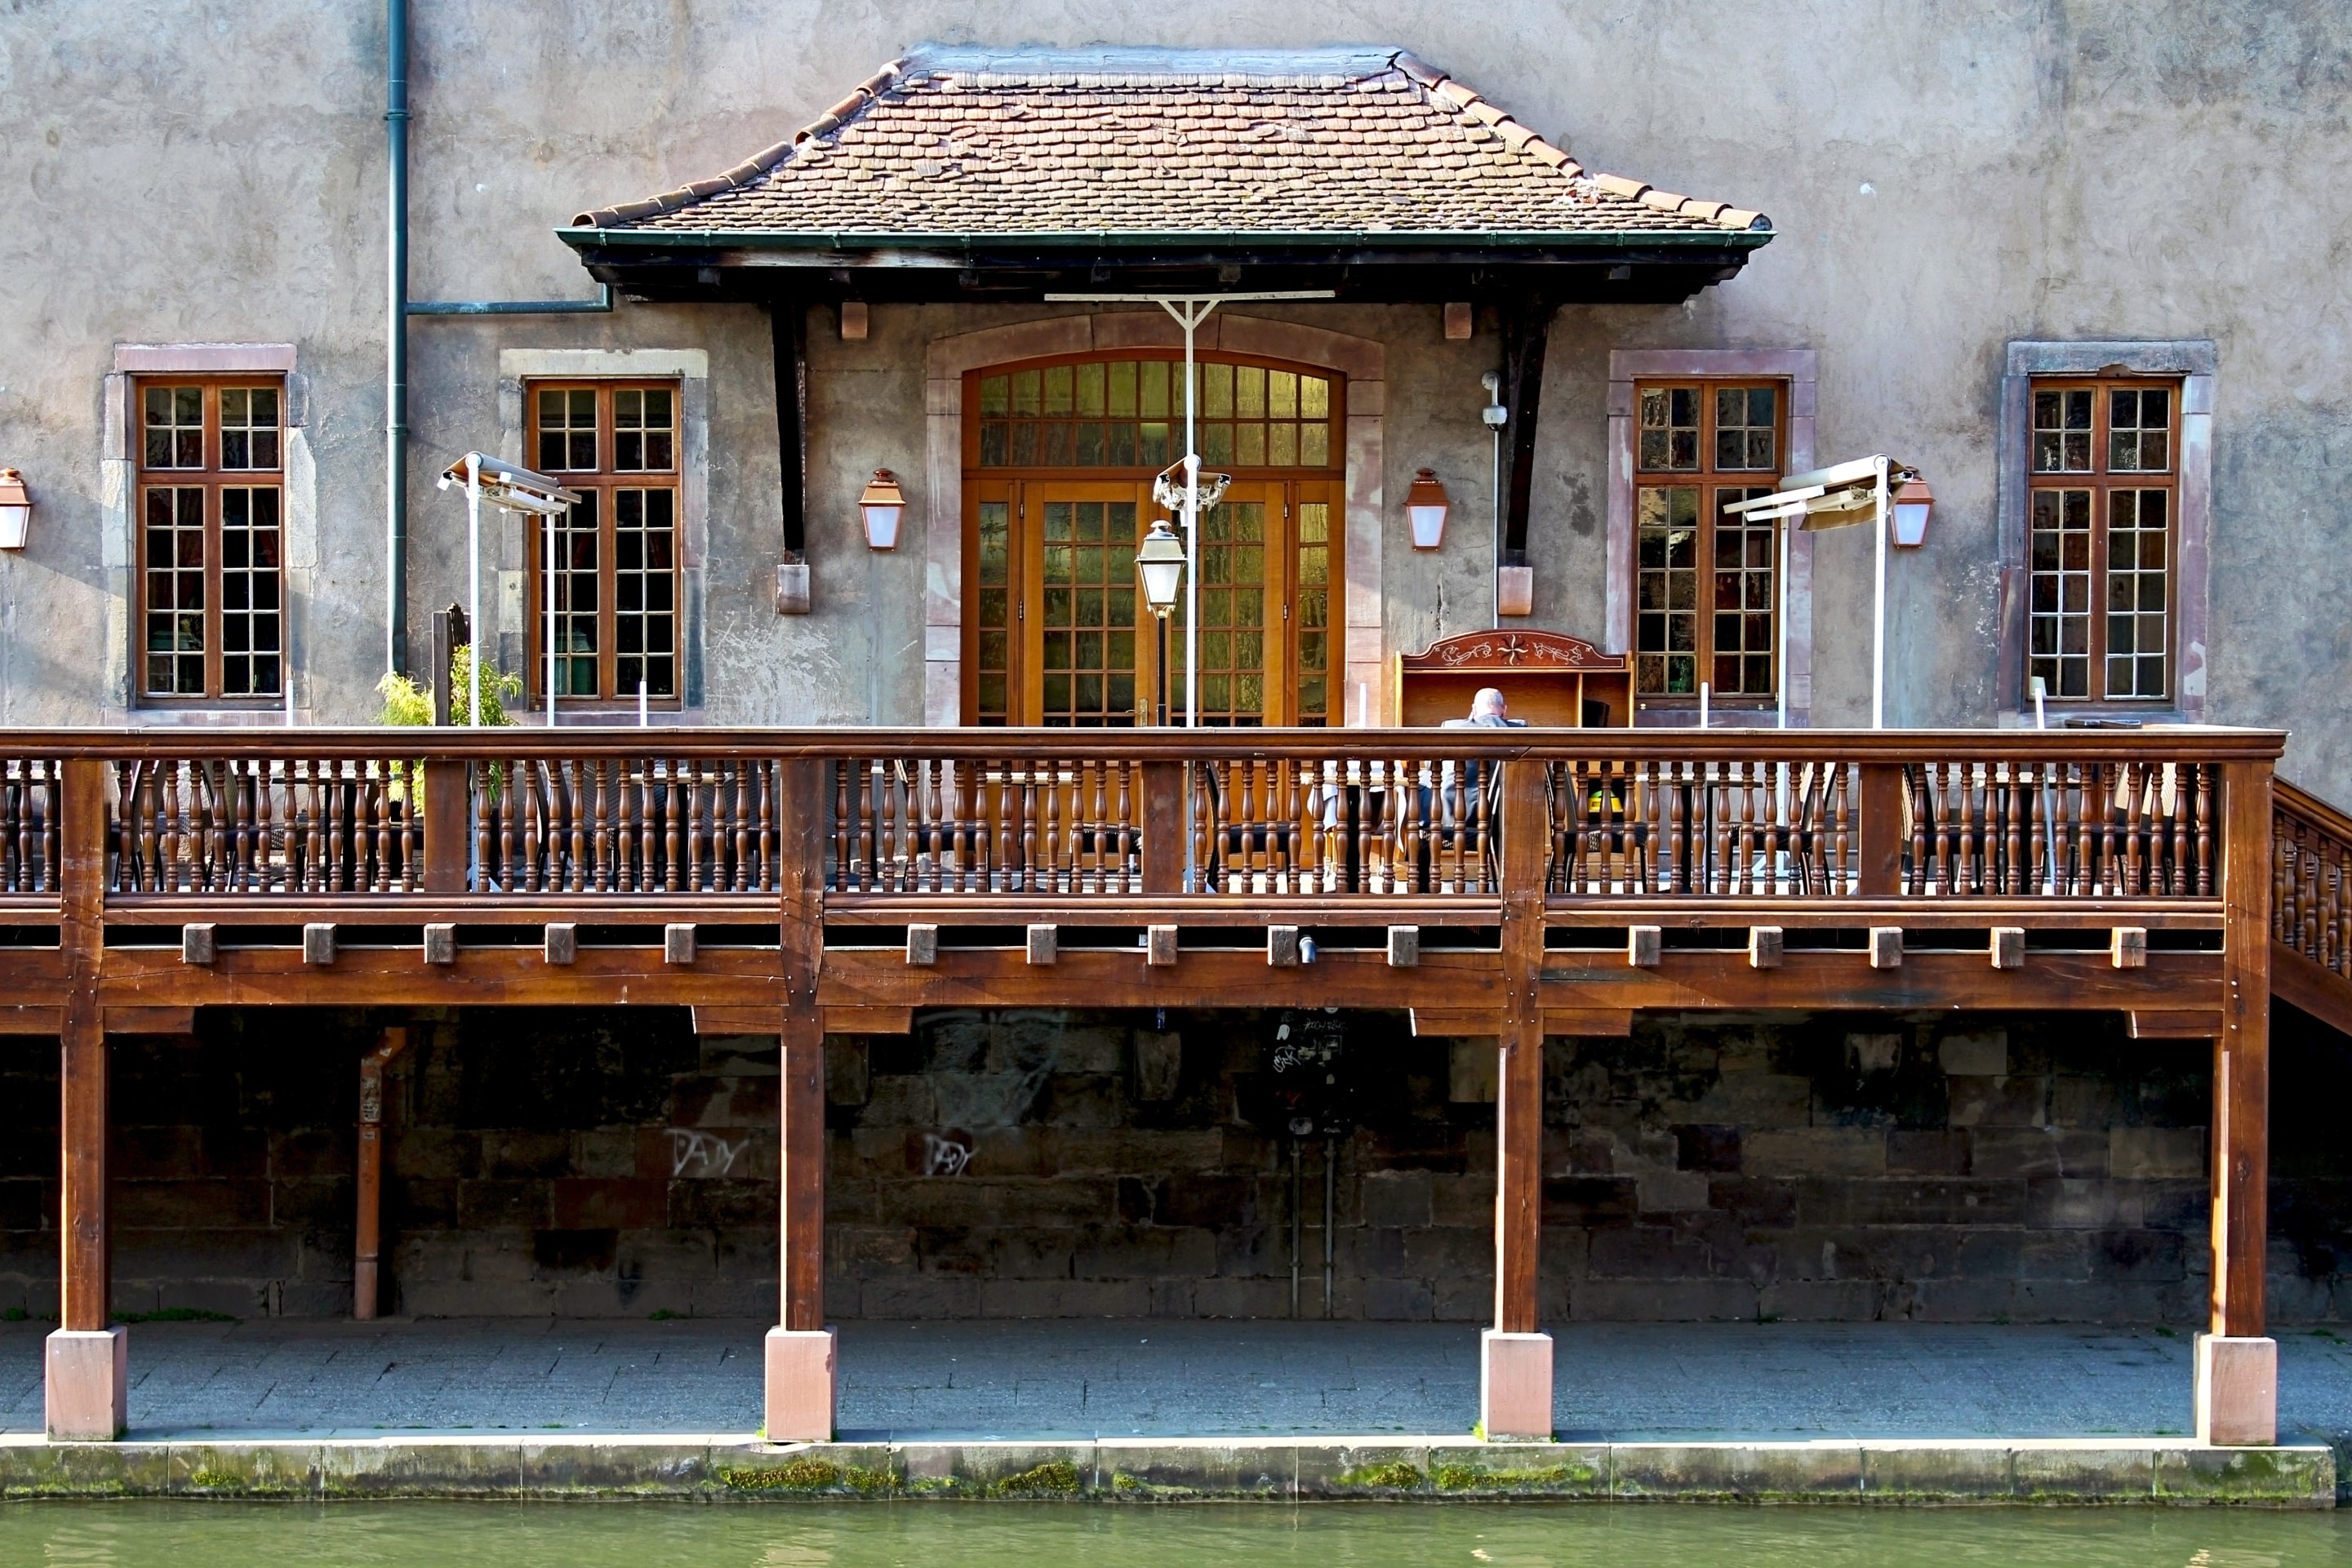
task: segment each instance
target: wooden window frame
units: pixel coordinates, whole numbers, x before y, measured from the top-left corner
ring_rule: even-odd
[[[1640,505],[1644,489],[1694,487],[1700,491],[1694,569],[1698,578],[1699,601],[1695,607],[1696,636],[1692,654],[1698,677],[1710,685],[1709,706],[1726,711],[1761,713],[1776,709],[1783,679],[1781,621],[1786,607],[1781,577],[1793,567],[1782,559],[1778,526],[1771,530],[1769,598],[1770,680],[1766,692],[1726,694],[1712,689],[1716,651],[1711,591],[1717,531],[1727,490],[1770,490],[1790,469],[1792,390],[1789,379],[1776,374],[1641,374],[1631,379],[1629,444],[1631,547],[1625,567],[1630,607],[1627,646],[1634,668],[1634,700],[1639,709],[1655,712],[1696,711],[1699,694],[1641,690],[1642,571]],[[1717,463],[1717,392],[1769,387],[1774,392],[1772,467],[1723,469]],[[1697,466],[1689,468],[1644,467],[1643,403],[1646,392],[1685,389],[1696,392],[1699,419],[1696,431]]]
[[[1017,723],[1042,714],[1042,675],[1025,612],[1028,595],[1042,591],[1032,530],[1041,528],[1045,488],[1134,487],[1140,531],[1161,513],[1150,497],[1150,480],[1161,465],[981,465],[981,382],[984,377],[1064,366],[1129,361],[1182,361],[1181,349],[1122,348],[990,363],[962,371],[962,580],[961,723],[979,726],[982,664],[980,519],[983,505],[1004,504],[1011,518],[1008,717]],[[1311,466],[1214,465],[1234,476],[1234,496],[1258,489],[1269,510],[1268,598],[1265,727],[1296,724],[1302,624],[1299,611],[1299,508],[1313,504],[1326,507],[1325,712],[1319,722],[1335,728],[1346,722],[1347,374],[1333,367],[1247,354],[1202,352],[1195,363],[1256,367],[1317,377],[1329,383],[1330,439],[1327,464]],[[1147,608],[1138,615],[1137,724],[1147,723],[1157,689],[1158,630]],[[1181,723],[1181,690],[1171,684],[1170,720]],[[1183,634],[1181,620],[1171,619],[1171,642]],[[1180,429],[1171,446],[1181,450],[1181,402],[1173,418]],[[1171,648],[1174,668],[1181,671],[1181,649]]]
[[[1181,457],[1181,350],[1140,347],[1034,358],[977,367],[962,372],[964,414],[961,445],[966,479],[1027,477],[1150,477],[1166,465],[1140,463],[1129,465],[982,465],[981,382],[993,375],[1131,361],[1169,362],[1180,368],[1171,378],[1173,401],[1171,462]],[[1256,355],[1203,350],[1194,354],[1196,366],[1225,365],[1286,371],[1326,381],[1330,388],[1327,415],[1330,428],[1326,464],[1244,465],[1203,459],[1203,468],[1233,474],[1237,478],[1271,478],[1315,475],[1344,478],[1348,423],[1347,376],[1337,369]]]
[[[2037,497],[2046,493],[2085,492],[2089,495],[2086,692],[2073,695],[2049,690],[2045,704],[2069,709],[2105,707],[2163,707],[2176,700],[2179,680],[2180,474],[2183,391],[2180,377],[2135,375],[2042,375],[2032,378],[2027,439],[2027,691],[2042,656],[2032,629],[2042,609],[2035,580],[2041,573],[2032,551]],[[2108,694],[2109,599],[2114,495],[2119,491],[2166,495],[2164,692],[2154,694]],[[2161,470],[2111,467],[2114,393],[2155,391],[2167,393],[2166,464]],[[2092,401],[2088,468],[2043,470],[2038,465],[2042,427],[2034,413],[2042,393],[2088,392]]]
[[[2212,454],[2219,353],[2210,339],[2145,340],[2012,340],[2007,343],[2001,381],[1996,511],[2000,573],[2000,654],[1995,674],[2000,723],[2029,726],[2035,721],[2031,694],[2031,525],[2032,393],[2037,382],[2130,380],[2178,382],[2174,461],[2177,487],[2173,517],[2170,703],[2143,698],[2048,704],[2051,716],[2103,715],[2139,722],[2207,722],[2210,627],[2210,544],[2214,522]]]
[[[595,694],[557,692],[557,710],[634,706],[637,698],[634,684],[624,690],[619,676],[619,539],[617,495],[627,490],[665,491],[670,496],[669,601],[671,692],[648,695],[647,707],[667,712],[682,710],[688,669],[685,552],[685,399],[680,379],[533,376],[521,382],[525,464],[537,468],[541,456],[541,393],[549,392],[586,392],[593,397],[594,468],[563,466],[541,470],[584,496],[593,496],[596,516],[597,632]],[[661,392],[670,396],[669,461],[667,466],[619,470],[614,409],[620,393]],[[522,662],[530,704],[543,712],[547,700],[546,542],[543,520],[532,517],[525,531],[526,643]]]
[[[134,702],[144,708],[276,709],[284,700],[291,657],[291,619],[286,560],[289,526],[288,473],[288,376],[282,372],[157,372],[131,375],[126,422],[132,481],[130,511],[134,580],[131,684]],[[151,586],[147,512],[149,493],[161,488],[201,491],[201,528],[204,542],[202,692],[154,691],[148,681],[150,593]],[[226,493],[234,490],[268,490],[276,496],[278,559],[274,564],[277,679],[271,689],[257,692],[225,692]],[[150,389],[194,388],[200,392],[198,465],[153,467],[148,462],[146,402]],[[225,467],[222,393],[240,390],[272,392],[277,400],[275,462],[267,466]]]

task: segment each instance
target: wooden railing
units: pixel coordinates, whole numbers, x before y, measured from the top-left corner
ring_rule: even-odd
[[[2347,981],[2352,981],[2352,816],[2282,780],[2274,786],[2273,821],[2273,935],[2276,940]]]
[[[222,919],[268,922],[263,905],[326,904],[379,920],[425,904],[516,917],[540,904],[767,908],[803,875],[783,862],[814,819],[827,904],[885,920],[894,901],[973,913],[1045,899],[1108,916],[1136,899],[1199,901],[1204,908],[1311,903],[1326,914],[1408,900],[1428,918],[1491,925],[1498,915],[1506,834],[1540,834],[1547,900],[1555,912],[1767,900],[1791,906],[1894,899],[1948,909],[2003,900],[2054,908],[2134,900],[2214,911],[2230,855],[2273,851],[2222,842],[2223,802],[2237,776],[2259,783],[2280,743],[2267,731],[835,731],[527,729],[26,732],[0,753],[0,890],[16,904],[56,896],[63,769],[85,759],[104,770],[106,900],[126,911],[217,905]],[[2345,819],[2284,789],[2274,835],[2280,938],[2343,972],[2352,949]],[[1540,768],[1549,820],[1530,825],[1503,820],[1506,774]]]
[[[2137,761],[2082,754],[2053,756],[1999,755],[2011,748],[2006,737],[1980,737],[1925,756],[1885,760],[1776,759],[1777,745],[1710,743],[1707,754],[1552,763],[1553,895],[1835,898],[1859,895],[2209,898],[2216,895],[2215,799],[2222,764],[2189,758]]]

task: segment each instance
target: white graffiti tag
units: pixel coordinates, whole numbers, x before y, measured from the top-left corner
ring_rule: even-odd
[[[722,1138],[698,1131],[673,1128],[668,1131],[672,1147],[674,1177],[684,1176],[690,1166],[699,1166],[697,1174],[706,1176],[724,1176],[730,1174],[734,1161],[751,1144],[749,1136],[731,1145]]]
[[[975,1150],[971,1145],[929,1134],[924,1134],[924,1174],[928,1176],[953,1176],[961,1174],[968,1166]]]

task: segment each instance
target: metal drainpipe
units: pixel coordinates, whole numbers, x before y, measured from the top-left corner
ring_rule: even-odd
[[[408,242],[408,12],[407,0],[387,0],[386,123],[388,163],[388,246],[386,375],[387,617],[385,651],[387,673],[398,673],[405,669],[406,534],[406,329]]]

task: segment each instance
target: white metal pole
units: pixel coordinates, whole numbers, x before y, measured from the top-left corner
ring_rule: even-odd
[[[480,628],[480,484],[478,455],[469,453],[466,458],[468,514],[469,570],[468,632],[468,727],[478,726],[480,711],[480,665],[479,648]],[[446,679],[446,673],[438,673],[436,679]]]
[[[551,729],[557,726],[556,658],[557,647],[555,567],[556,556],[554,538],[559,514],[549,514],[542,517],[545,545],[543,575],[546,580],[547,721]]]
[[[1789,564],[1792,555],[1794,519],[1784,518],[1776,523],[1780,544],[1775,675],[1778,691],[1777,727],[1784,730],[1788,727],[1789,698],[1788,651],[1789,647]]]
[[[1491,527],[1492,539],[1491,584],[1492,626],[1498,631],[1500,626],[1499,593],[1499,575],[1502,564],[1502,475],[1501,454],[1502,427],[1495,426],[1492,432]]]
[[[649,727],[649,693],[647,681],[641,676],[637,690],[639,725],[641,728]]]
[[[1887,570],[1888,553],[1888,462],[1882,455],[1876,464],[1874,507],[1874,661],[1872,696],[1872,728],[1885,728],[1885,708]]]
[[[1197,386],[1195,358],[1195,330],[1199,320],[1205,318],[1205,309],[1196,316],[1188,305],[1183,317],[1185,360],[1185,486],[1183,521],[1187,551],[1186,591],[1187,595],[1185,704],[1185,727],[1197,727],[1200,544],[1198,530],[1198,491],[1199,462],[1196,434]]]

